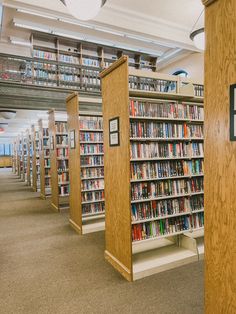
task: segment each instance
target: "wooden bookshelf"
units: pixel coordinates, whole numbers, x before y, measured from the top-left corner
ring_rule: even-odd
[[[8,168],[12,167],[13,163],[13,158],[10,156],[0,156],[0,168]]]
[[[66,113],[60,112],[56,112],[52,109],[49,113],[49,140],[50,150],[51,172],[51,186],[52,190],[51,205],[56,211],[60,211],[69,207],[69,191],[70,187],[69,180],[69,167],[68,144],[67,117]]]
[[[40,191],[40,166],[39,147],[39,127],[34,125],[33,124],[31,128],[32,140],[32,187],[34,192],[36,192]]]
[[[22,135],[18,135],[17,140],[17,160],[18,164],[17,173],[20,179],[23,179],[23,162],[22,155],[23,157],[22,150]]]
[[[14,139],[13,144],[12,160],[12,171],[15,175],[17,171],[17,139]]]
[[[198,109],[203,107],[203,98],[195,96],[195,91],[192,83],[180,87],[179,78],[151,73],[149,77],[147,73],[129,70],[129,57],[124,56],[109,68],[101,73],[102,83],[103,112],[104,124],[104,164],[105,180],[106,240],[105,257],[127,280],[131,281],[182,265],[199,259],[197,241],[194,232],[203,228],[202,222],[203,214],[203,150],[203,118],[196,118],[190,117],[193,107],[198,113]],[[118,120],[118,131],[109,134],[109,128],[113,119]],[[194,172],[190,171],[198,159],[199,170],[196,178],[192,178]],[[176,163],[177,159],[183,165],[188,164],[188,171],[184,174],[184,168],[178,168]],[[166,111],[172,114],[167,123],[165,116],[166,108],[173,108]],[[118,145],[114,146],[109,145],[113,140],[115,145],[118,137]],[[197,203],[202,207],[193,206],[195,198]],[[163,167],[165,161],[170,168]],[[175,172],[166,169],[176,169]],[[197,214],[200,218],[197,224]],[[155,173],[149,169],[156,169]],[[199,110],[203,115],[203,110]]]
[[[102,118],[102,112],[95,113],[91,105],[91,111],[80,111],[79,101],[79,97],[77,93],[72,93],[67,99],[68,133],[70,137],[69,153],[70,199],[70,225],[80,234],[89,233],[104,230],[105,226],[104,193],[104,178],[103,155],[103,141]],[[71,136],[75,138],[74,143],[76,145],[71,144]],[[95,162],[98,163],[97,168]]]
[[[39,125],[39,149],[40,171],[40,188],[41,198],[46,199],[46,197],[52,196],[51,195],[51,164],[50,153],[49,138],[48,121],[44,119],[40,119],[38,123]]]
[[[26,150],[27,148],[26,157],[26,181],[28,186],[31,186],[32,176],[32,151],[31,147],[32,143],[31,138],[31,133],[29,129],[27,129],[26,134]]]
[[[31,35],[31,42],[33,46],[32,53],[32,63],[31,67],[32,77],[32,82],[35,84],[50,86],[57,86],[74,89],[100,92],[100,84],[99,73],[102,69],[106,68],[116,61],[121,55],[125,54],[130,57],[129,66],[132,68],[145,70],[148,72],[153,71],[157,71],[157,57],[154,57],[146,53],[142,53],[124,49],[97,44],[89,42],[77,41],[58,36],[35,33]]]
[[[25,133],[22,133],[21,141],[22,143],[21,147],[22,161],[22,180],[23,182],[27,182],[27,138]]]

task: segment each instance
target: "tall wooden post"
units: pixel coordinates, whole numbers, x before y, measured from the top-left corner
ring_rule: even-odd
[[[236,314],[236,142],[230,141],[230,132],[229,128],[230,116],[230,96],[229,98],[230,85],[236,83],[236,0],[202,0],[206,7],[205,23],[206,39],[205,66],[205,169],[205,181],[204,185],[205,195],[205,314],[219,313]]]

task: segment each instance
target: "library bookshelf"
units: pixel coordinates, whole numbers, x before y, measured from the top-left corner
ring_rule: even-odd
[[[68,136],[67,121],[67,114],[64,112],[57,112],[53,110],[49,110],[49,140],[50,150],[51,172],[51,187],[52,189],[51,204],[54,210],[59,211],[69,208],[69,193],[70,189],[69,174]]]
[[[94,113],[93,106],[90,106],[91,111],[81,111],[80,109],[78,93],[73,93],[67,97],[67,111],[68,123],[69,145],[69,165],[70,187],[70,225],[80,234],[88,233],[105,230],[105,211],[104,190],[103,141],[103,121],[101,112]],[[100,100],[100,110],[101,108],[101,98]]]
[[[34,125],[31,126],[32,142],[32,187],[34,192],[36,192],[40,191],[40,165],[39,146],[39,127]]]
[[[27,152],[28,152],[27,147],[27,138],[25,133],[22,133],[22,180],[23,182],[27,182]]]
[[[31,186],[32,178],[32,145],[31,134],[31,130],[27,129],[26,134],[26,147],[27,151],[26,162],[26,181],[28,186]]]
[[[42,199],[46,199],[47,197],[51,196],[51,169],[50,152],[49,139],[48,120],[46,119],[41,119],[38,121],[39,131],[39,153],[40,167],[39,165],[40,173],[40,191],[41,197]]]
[[[17,140],[17,156],[18,164],[17,173],[20,179],[23,180],[23,162],[22,143],[23,143],[22,140],[22,134],[20,135],[18,135]]]
[[[12,160],[12,171],[15,175],[17,172],[17,139],[14,139],[13,143],[13,147]]]
[[[131,70],[128,66],[128,57],[124,56],[109,68],[101,72],[104,128],[104,164],[106,201],[105,205],[106,217],[105,221],[106,235],[105,257],[127,280],[131,281],[195,261],[199,259],[198,244],[197,240],[204,225],[203,214],[203,98],[196,95],[196,87],[191,83],[181,85],[178,77]]]

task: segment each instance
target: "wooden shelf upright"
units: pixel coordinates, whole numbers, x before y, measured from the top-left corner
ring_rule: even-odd
[[[104,131],[104,153],[105,193],[106,200],[105,205],[106,216],[105,220],[106,236],[105,259],[129,281],[135,280],[198,260],[199,255],[195,233],[203,229],[203,98],[196,95],[193,83],[180,85],[180,81],[178,77],[157,73],[129,69],[129,60],[127,56],[123,56],[109,68],[101,72]],[[194,167],[196,162],[198,166],[197,171]]]
[[[40,166],[39,147],[39,130],[38,126],[32,125],[31,129],[32,139],[32,187],[34,192],[36,192],[40,191]]]
[[[17,139],[14,139],[13,144],[12,161],[12,171],[15,175],[17,172]]]
[[[90,107],[91,111],[80,111],[79,98],[78,93],[72,93],[67,99],[68,132],[69,136],[69,166],[70,188],[70,224],[79,234],[83,234],[100,231],[105,229],[105,214],[104,191],[104,178],[103,155],[103,138],[102,115],[101,111],[96,113],[93,109],[93,106]]]
[[[22,146],[22,152],[21,150],[22,156],[22,181],[27,183],[27,139],[26,134],[22,132],[22,138],[21,136]]]
[[[31,138],[31,133],[29,129],[27,129],[26,134],[26,147],[27,151],[26,156],[26,181],[28,186],[31,186],[32,178],[32,151],[31,147],[32,143]]]
[[[50,150],[51,172],[51,190],[52,188],[51,204],[54,210],[59,211],[69,208],[69,167],[68,144],[67,116],[66,112],[56,112],[52,109],[49,113],[49,140]]]
[[[41,198],[44,199],[47,197],[51,196],[51,164],[50,155],[49,136],[48,125],[48,121],[44,119],[40,119],[38,123],[39,125],[39,146],[40,174],[40,190]]]
[[[18,157],[17,155],[18,163],[18,175],[21,180],[23,180],[23,152],[22,153],[23,147],[22,134],[20,136],[19,134],[17,140],[18,142],[18,146],[17,151]]]

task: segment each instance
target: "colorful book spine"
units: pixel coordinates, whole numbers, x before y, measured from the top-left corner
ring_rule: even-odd
[[[82,216],[85,217],[91,215],[97,215],[104,214],[105,209],[104,198],[104,179],[103,156],[103,119],[99,116],[80,116],[79,124],[80,128],[80,151],[81,173],[81,189],[82,211]]]
[[[168,236],[202,228],[204,224],[204,170],[203,121],[204,117],[203,108],[197,104],[162,101],[154,102],[135,100],[130,100],[130,148],[131,196],[132,240],[139,241]]]

